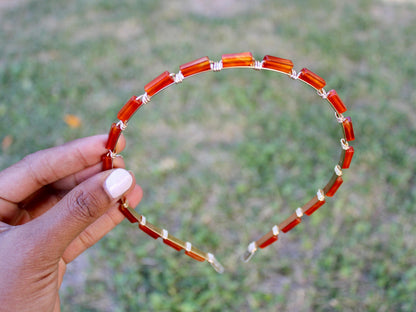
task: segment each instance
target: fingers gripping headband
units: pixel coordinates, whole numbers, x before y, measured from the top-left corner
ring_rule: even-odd
[[[342,116],[347,109],[335,90],[325,91],[326,81],[308,69],[304,68],[298,72],[294,71],[292,61],[268,55],[264,57],[262,61],[255,60],[250,52],[226,54],[217,62],[211,61],[207,56],[181,65],[177,74],[166,71],[151,81],[144,87],[145,93],[139,96],[133,96],[121,109],[117,114],[118,122],[112,124],[106,146],[107,152],[103,157],[103,171],[113,168],[113,160],[117,155],[115,149],[121,133],[126,129],[128,121],[139,108],[150,101],[153,96],[169,86],[180,83],[186,78],[200,73],[212,71],[217,72],[227,68],[244,68],[258,70],[268,70],[285,74],[295,80],[299,80],[312,86],[321,98],[327,100],[334,111],[336,120],[342,128],[343,136],[340,140],[341,146],[341,156],[328,183],[323,188],[318,190],[315,196],[301,207],[297,208],[294,213],[282,222],[273,226],[271,230],[258,240],[250,243],[243,257],[243,261],[247,262],[254,254],[256,250],[264,248],[278,240],[280,232],[287,233],[301,222],[302,218],[305,214],[310,216],[325,203],[325,199],[334,195],[343,182],[343,169],[349,168],[354,152],[354,148],[348,144],[355,139],[351,118]],[[222,273],[224,269],[212,254],[201,251],[188,242],[183,241],[173,236],[165,229],[161,229],[147,221],[145,217],[139,214],[129,206],[126,200],[120,200],[120,210],[132,224],[138,222],[139,228],[154,239],[161,238],[165,244],[179,251],[185,250],[185,254],[198,261],[210,263],[218,273]]]

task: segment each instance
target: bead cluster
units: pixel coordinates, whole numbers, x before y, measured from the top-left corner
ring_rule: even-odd
[[[106,146],[108,152],[103,157],[103,170],[113,169],[113,159],[117,157],[116,150],[117,142],[122,132],[127,126],[129,120],[139,108],[150,101],[153,96],[171,85],[180,83],[188,77],[208,71],[217,72],[227,68],[250,68],[256,70],[268,70],[285,74],[293,79],[302,81],[314,88],[319,96],[328,101],[335,113],[335,118],[341,126],[343,131],[343,138],[341,138],[341,156],[332,176],[323,189],[319,189],[314,197],[301,207],[297,208],[294,213],[281,223],[273,226],[271,230],[259,239],[250,243],[243,257],[244,262],[250,260],[256,250],[264,248],[277,241],[280,232],[286,233],[301,223],[304,214],[309,216],[326,203],[326,197],[332,197],[336,192],[343,182],[343,169],[348,169],[354,154],[354,148],[348,143],[355,139],[351,118],[342,116],[348,110],[335,90],[325,91],[326,81],[306,67],[297,72],[293,69],[294,65],[291,60],[266,55],[261,61],[255,60],[250,52],[224,54],[219,62],[214,62],[207,57],[203,57],[181,65],[178,73],[164,72],[145,85],[144,89],[145,93],[139,96],[132,96],[117,114],[118,122],[112,124]],[[198,261],[208,261],[216,271],[222,273],[224,269],[211,253],[206,253],[196,248],[189,242],[185,242],[171,235],[167,230],[159,228],[148,222],[144,216],[140,215],[123,200],[120,204],[120,209],[129,221],[133,223],[138,222],[140,229],[154,239],[161,238],[164,243],[178,251],[185,250],[185,254]]]

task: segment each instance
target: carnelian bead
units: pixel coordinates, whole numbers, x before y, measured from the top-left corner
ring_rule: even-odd
[[[348,110],[347,109],[335,90],[330,90],[328,93],[327,98],[328,100],[332,105],[336,111],[340,114],[341,114]]]
[[[102,156],[102,165],[103,163],[102,170],[104,171],[109,170],[113,168],[113,159],[110,155],[106,154]]]
[[[252,66],[254,61],[253,57],[251,52],[242,52],[244,53],[240,53],[226,54],[222,55],[222,63],[224,68],[231,67],[248,66]]]
[[[351,118],[352,117],[346,117],[344,121],[343,122],[343,126],[345,134],[345,138],[347,141],[351,141],[355,140],[355,137],[352,123]]]
[[[114,152],[117,142],[122,131],[117,125],[116,123],[113,123],[110,130],[105,148]]]
[[[338,176],[334,182],[325,195],[329,197],[332,197],[336,192],[343,182],[343,180],[341,176]]]
[[[167,245],[173,248],[178,251],[182,250],[183,248],[183,247],[175,243],[174,242],[167,239],[163,239],[163,242]]]
[[[135,219],[137,218],[133,216],[134,215],[130,213],[130,211],[121,204],[120,203],[119,209],[123,214],[131,223],[135,223],[139,221],[139,220]]]
[[[200,256],[195,253],[191,251],[185,251],[185,254],[194,259],[198,261],[203,262],[205,261],[205,258]]]
[[[275,70],[289,74],[292,72],[293,66],[294,66],[292,61],[287,59],[279,58],[274,56],[266,55],[263,59],[263,68],[271,69]]]
[[[265,235],[260,239],[257,241],[256,242],[257,246],[260,248],[264,248],[270,245],[278,240],[278,235],[273,235],[273,231],[271,231]]]
[[[148,96],[152,96],[166,87],[174,83],[174,79],[168,71],[165,71],[165,72],[161,74],[150,82],[149,83],[145,85],[144,89]]]
[[[145,225],[139,224],[139,228],[144,232],[153,238],[156,239],[160,237],[160,234],[155,231],[149,227]]]
[[[315,196],[307,203],[302,207],[302,209],[306,215],[310,216],[311,215],[318,209],[327,202],[324,200],[319,200],[317,196]]]
[[[325,80],[316,74],[306,68],[303,68],[300,72],[298,78],[309,84],[315,88],[319,90],[323,88],[326,84]]]
[[[206,56],[201,58],[200,58],[190,62],[183,64],[180,66],[180,70],[183,76],[186,77],[202,72],[207,71],[211,69],[210,62],[209,58]]]
[[[130,119],[137,110],[138,108],[142,106],[143,102],[140,98],[138,100],[136,96],[132,96],[121,109],[118,113],[116,117],[124,123],[125,123]]]
[[[344,160],[342,164],[342,169],[348,169],[352,160],[354,153],[354,149],[351,145],[347,150],[345,150]]]
[[[285,233],[286,233],[292,229],[296,226],[301,223],[301,218],[297,217],[296,217],[284,227],[280,230]]]

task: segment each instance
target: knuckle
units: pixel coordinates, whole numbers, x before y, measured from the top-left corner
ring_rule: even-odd
[[[70,201],[69,205],[71,209],[71,214],[75,217],[79,218],[83,221],[87,221],[98,218],[100,214],[100,207],[103,203],[98,197],[98,196],[93,193],[87,192],[83,190],[75,190],[68,200]]]
[[[95,244],[96,241],[94,233],[93,233],[87,228],[79,235],[79,239],[82,245],[87,249],[91,247]]]
[[[44,186],[54,181],[57,177],[56,171],[47,158],[45,158],[42,154],[43,151],[39,151],[32,154],[27,155],[22,159],[22,163],[27,171],[29,176],[36,184],[40,186]]]

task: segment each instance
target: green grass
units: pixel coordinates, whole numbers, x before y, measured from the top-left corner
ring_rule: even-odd
[[[69,270],[67,286],[61,291],[63,311],[412,311],[416,303],[416,239],[414,234],[416,190],[416,90],[416,49],[414,38],[416,6],[409,1],[280,1],[265,0],[257,2],[215,1],[208,5],[202,1],[175,2],[171,1],[79,1],[21,1],[0,9],[0,141],[12,137],[12,145],[3,147],[0,164],[3,169],[28,153],[79,137],[107,132],[119,109],[132,94],[140,95],[146,83],[165,70],[176,72],[181,64],[205,55],[218,60],[223,53],[250,51],[258,58],[268,54],[292,59],[297,70],[306,67],[326,78],[328,89],[335,88],[349,108],[357,139],[353,143],[356,155],[340,190],[325,206],[274,245],[260,252],[246,265],[237,259],[250,241],[257,238],[307,200],[326,183],[339,156],[339,129],[326,104],[308,87],[278,74],[236,70],[194,77],[158,95],[133,118],[126,133],[128,145],[124,157],[146,194],[138,209],[150,220],[205,250],[214,252],[227,269],[223,275],[218,275],[206,264],[198,263],[150,238],[125,221],[87,253],[91,261]],[[71,129],[63,121],[65,114],[75,114],[82,119],[82,128]],[[215,5],[222,6],[218,11],[210,8]]]

